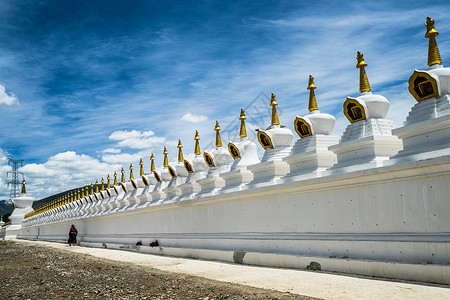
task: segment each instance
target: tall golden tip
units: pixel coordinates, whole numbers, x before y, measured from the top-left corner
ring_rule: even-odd
[[[246,118],[244,109],[241,108],[241,110],[239,120],[241,120],[240,130],[240,134],[239,134],[241,138],[246,137],[247,135],[245,123],[245,120]]]
[[[361,93],[365,92],[369,92],[371,89],[365,69],[365,68],[367,65],[363,57],[363,54],[359,51],[357,51],[357,57],[356,55],[357,61],[356,69],[357,68],[361,69],[360,70],[360,91]]]
[[[359,51],[357,51],[357,63],[356,68],[366,67],[367,65],[367,64],[364,59],[363,56],[363,54]]]
[[[139,162],[140,168],[140,176],[143,176],[145,174],[143,166],[144,165],[143,160],[144,159],[140,158],[140,164]]]
[[[143,165],[143,159],[141,157],[140,160],[139,165]]]
[[[220,131],[221,129],[219,125],[219,121],[217,120],[216,119],[216,124],[214,129],[216,132],[216,144],[215,142],[216,147],[222,147],[222,143],[220,135]]]
[[[427,19],[426,23],[424,23],[427,29],[427,31],[425,35],[426,39],[427,38],[435,37],[440,34],[439,33],[435,28],[434,23],[435,25],[435,20],[428,16]]]
[[[164,156],[163,163],[163,167],[167,167],[169,166],[168,161],[168,156],[167,158],[168,150],[167,152],[166,146],[164,146],[164,150],[163,152]]]
[[[101,183],[104,183],[104,178],[102,176]]]
[[[110,180],[110,175],[108,173],[107,177],[107,180]]]
[[[246,119],[245,112],[243,108],[241,108],[241,110],[239,120],[245,120]]]
[[[177,148],[182,148],[183,146],[181,142],[181,140],[180,138],[177,146]]]
[[[276,107],[278,104],[276,100],[275,94],[273,93],[272,92],[270,105],[272,108],[272,116],[271,125],[278,125],[280,124],[278,116]]]
[[[129,169],[132,170],[133,168],[132,163],[130,163],[130,165]]]
[[[26,183],[25,178],[23,178],[22,183],[22,187],[21,194],[24,195],[26,194]]]
[[[195,135],[194,140],[200,140],[199,134],[197,129]]]
[[[214,130],[216,131],[220,131],[221,129],[219,125],[219,121],[217,120],[216,119],[216,124]]]
[[[121,173],[124,173],[125,172],[123,167],[122,166]]]
[[[134,179],[133,172],[133,167],[131,163],[130,164],[130,168],[129,166],[130,172],[129,179],[132,180],[130,179]]]
[[[276,100],[276,97],[274,93],[271,94],[271,99],[270,106],[277,106],[278,104]]]
[[[96,179],[95,184],[98,184],[98,180],[97,181]]]
[[[114,177],[117,177],[117,174],[115,170],[114,175]]]
[[[179,139],[179,144],[178,142],[177,148],[179,149],[178,154],[178,161],[180,162],[184,162],[184,156],[183,158],[182,148],[183,146],[181,142],[181,139]]]
[[[199,155],[201,154],[199,142],[200,138],[198,132],[198,130],[196,130],[195,137],[194,136],[195,144],[194,153],[195,155]]]
[[[311,75],[309,75],[308,85],[307,90],[309,90],[310,91],[309,100],[308,110],[311,112],[315,110],[318,110],[318,108],[314,90],[317,88],[314,83],[314,77]]]
[[[317,89],[317,88],[314,83],[314,77],[311,75],[309,75],[308,84],[307,90]]]

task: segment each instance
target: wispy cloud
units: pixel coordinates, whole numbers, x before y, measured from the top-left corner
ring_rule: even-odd
[[[12,93],[7,93],[5,88],[4,86],[0,84],[0,105],[3,104],[8,105],[19,104],[19,101],[17,97]]]
[[[192,114],[189,112],[185,114],[181,117],[182,122],[183,121],[185,121],[191,123],[198,123],[206,121],[208,118],[207,116],[195,114]]]

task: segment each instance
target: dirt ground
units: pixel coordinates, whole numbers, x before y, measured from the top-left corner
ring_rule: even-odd
[[[0,294],[1,298],[14,299],[78,299],[82,298],[99,299],[228,299],[315,299],[309,297],[221,282],[198,277],[171,273],[124,263],[119,263],[86,255],[66,252],[56,249],[8,241],[0,243]]]

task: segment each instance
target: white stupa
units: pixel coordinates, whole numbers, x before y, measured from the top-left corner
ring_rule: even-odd
[[[194,152],[195,156],[192,161],[184,160],[184,165],[188,175],[184,184],[180,185],[181,195],[178,200],[180,204],[190,203],[201,189],[201,187],[198,183],[199,180],[205,178],[206,174],[207,174],[208,166],[205,161],[203,156],[201,154],[200,146],[199,142],[200,138],[197,130],[194,137],[195,145]]]
[[[415,70],[409,79],[409,91],[418,102],[412,108],[405,122],[403,127],[397,128],[393,130],[394,134],[403,140],[404,149],[385,164],[390,165],[402,162],[416,161],[450,154],[450,68],[444,68],[435,37],[439,34],[434,25],[435,21],[428,16],[426,24],[427,30],[425,37],[429,39],[428,62],[429,67],[427,71]]]
[[[198,196],[203,197],[211,196],[212,195],[216,195],[219,190],[225,186],[225,180],[218,175],[228,172],[230,170],[232,157],[227,150],[223,149],[222,145],[222,141],[220,135],[220,130],[219,122],[217,121],[214,129],[216,132],[216,139],[215,148],[209,153],[204,151],[204,158],[206,163],[209,167],[206,177],[202,179],[197,181],[201,185],[201,190],[198,194]]]
[[[174,202],[181,194],[181,190],[179,186],[185,183],[188,175],[189,174],[185,167],[184,156],[183,156],[181,139],[180,138],[177,146],[178,150],[178,161],[172,165],[175,172],[176,176],[172,178],[167,187],[165,191],[166,193],[166,202],[169,201]]]
[[[392,135],[392,129],[396,127],[394,122],[385,118],[389,108],[389,103],[387,99],[380,95],[372,94],[370,86],[365,69],[367,64],[364,60],[362,52],[357,51],[357,64],[356,68],[360,68],[360,96],[353,98],[348,96],[344,104],[344,114],[351,123],[347,127],[340,140],[339,144],[329,147],[330,150],[337,154],[338,163],[328,170],[331,173],[336,173],[352,171],[382,166],[384,161],[388,159],[402,149],[402,142],[397,137]]]
[[[22,185],[21,196],[13,199],[12,200],[14,207],[12,214],[8,217],[11,223],[6,229],[6,239],[15,239],[19,234],[22,227],[22,223],[25,217],[25,215],[33,211],[32,205],[33,201],[33,198],[26,195],[26,182],[23,178]]]
[[[278,182],[278,180],[289,172],[289,166],[283,159],[290,154],[291,149],[290,145],[293,138],[293,134],[291,130],[280,124],[276,108],[278,104],[274,94],[272,93],[270,106],[272,107],[272,118],[271,125],[265,130],[257,130],[258,141],[265,150],[265,152],[260,163],[248,167],[248,170],[252,172],[254,176],[253,181],[245,187],[250,188],[268,185],[272,185]]]
[[[158,182],[155,186],[154,190],[150,194],[152,199],[150,205],[154,205],[163,201],[166,197],[166,193],[163,191],[168,185],[172,179],[176,174],[173,168],[169,166],[168,159],[168,152],[166,146],[164,146],[163,156],[164,154],[163,164],[162,168],[157,169],[153,172],[155,177]]]
[[[235,143],[229,142],[228,147],[229,152],[234,160],[229,172],[221,174],[221,176],[225,181],[225,186],[221,189],[226,192],[237,191],[243,189],[245,185],[253,180],[253,173],[247,169],[248,166],[256,164],[260,162],[258,156],[256,144],[248,139],[246,130],[245,121],[246,118],[244,109],[241,109],[239,120],[241,121],[239,137],[240,135],[240,141]]]
[[[297,116],[294,122],[294,128],[296,132],[300,137],[292,148],[290,155],[284,158],[284,161],[290,165],[290,172],[282,179],[284,182],[297,181],[303,179],[314,177],[319,177],[326,170],[332,166],[337,162],[336,154],[327,148],[338,143],[340,137],[331,134],[335,124],[335,120],[334,116],[325,113],[321,113],[318,109],[315,93],[316,87],[314,83],[314,77],[310,74],[307,90],[310,91],[308,107],[310,114],[302,117]]]

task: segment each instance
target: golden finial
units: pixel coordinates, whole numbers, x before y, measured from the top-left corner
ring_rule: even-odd
[[[114,175],[114,183],[113,181],[114,186],[117,186],[118,185],[117,178],[117,174],[115,170]]]
[[[221,129],[219,125],[219,121],[217,120],[216,119],[216,124],[214,129],[216,132],[216,147],[222,147],[222,143],[220,135],[220,131]]]
[[[363,54],[359,51],[357,51],[357,63],[356,68],[359,68],[360,70],[360,92],[369,92],[371,89],[367,76],[366,71],[365,73],[365,68],[367,65],[368,64],[364,61]]]
[[[122,166],[121,173],[121,183],[125,183],[125,175],[124,174],[125,172]]]
[[[182,150],[182,146],[183,148],[181,141],[181,139],[179,139],[179,144],[178,142],[177,148],[179,149],[178,152],[178,162],[184,162],[184,160]]]
[[[95,185],[95,193],[98,193],[99,192],[98,185],[98,180],[96,180]]]
[[[272,118],[271,125],[280,125],[279,120],[277,112],[276,107],[278,104],[276,100],[275,95],[273,92],[271,95],[271,99],[270,106],[272,106]]]
[[[198,130],[196,130],[195,136],[194,138],[195,142],[195,146],[194,153],[195,155],[199,155],[201,154],[199,142],[200,138],[198,132]]]
[[[111,179],[109,174],[108,173],[107,180],[107,189],[111,188],[110,179]]]
[[[66,203],[70,201],[71,203],[73,200],[73,192],[71,192],[70,194],[70,198],[69,200],[68,198]]]
[[[22,183],[22,187],[21,194],[24,195],[26,194],[26,183],[25,178],[23,178]]]
[[[155,158],[154,159],[154,154],[152,153],[150,158],[151,162],[151,172],[153,173],[155,170],[155,166],[154,162]]]
[[[439,33],[435,28],[434,24],[436,20],[429,18],[431,17],[427,17],[427,22],[425,23],[427,30],[425,37],[429,39],[428,58],[428,66],[431,66],[437,64],[442,64],[442,59],[441,59],[439,51],[435,38]]]
[[[309,99],[309,104],[308,108],[310,112],[315,111],[313,110],[318,110],[318,108],[314,90],[317,88],[314,83],[314,77],[311,75],[309,75],[309,78],[307,90],[311,91],[310,92]]]
[[[165,145],[164,148],[163,155],[164,153],[163,167],[167,167],[169,166],[168,161],[168,159],[167,154],[168,156],[168,152]]]
[[[142,158],[140,158],[140,163],[139,161],[140,169],[140,176],[144,176],[145,174],[143,165],[144,165]]]
[[[241,120],[240,131],[240,137],[247,137],[247,135],[245,123],[246,118],[244,109],[242,107],[241,110],[239,120]]]
[[[77,196],[76,200],[80,199],[80,190],[81,189],[77,188]]]
[[[84,185],[81,189],[81,197],[84,198],[85,197],[84,190]]]
[[[105,190],[104,185],[104,179],[102,176],[101,183],[101,191],[104,191]]]
[[[87,184],[86,187],[85,196],[88,197],[89,193],[89,187]]]
[[[94,192],[93,184],[91,181],[91,186],[89,187],[91,187],[90,191],[90,195],[92,195]]]
[[[129,179],[132,180],[130,179],[134,179],[133,172],[133,167],[131,163],[130,164],[130,168],[129,166],[130,172]]]

